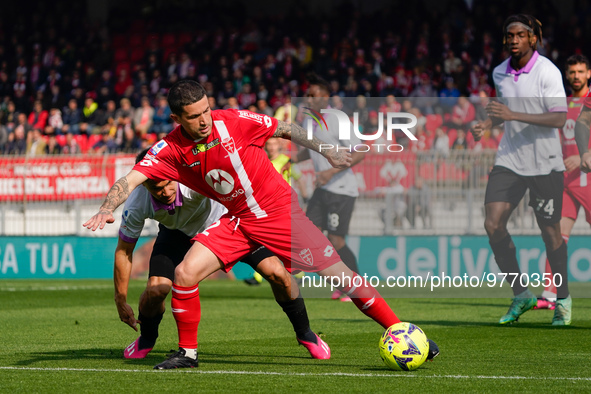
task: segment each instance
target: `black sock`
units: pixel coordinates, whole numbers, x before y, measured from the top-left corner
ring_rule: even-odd
[[[567,250],[567,246],[564,241],[557,249],[551,252],[547,252],[547,256],[552,272],[553,276],[551,279],[556,286],[556,281],[561,285],[556,287],[557,291],[557,299],[563,299],[569,297],[567,263],[568,259]]]
[[[359,273],[359,271],[356,258],[354,254],[346,244],[345,246],[338,250],[337,252],[346,266],[356,273]]]
[[[291,322],[297,337],[299,339],[309,342],[316,343],[316,336],[310,328],[309,320],[306,309],[305,303],[300,293],[296,299],[288,301],[277,301]]]
[[[528,289],[521,284],[520,277],[521,272],[518,263],[516,255],[516,249],[510,235],[508,234],[502,240],[494,244],[489,242],[497,263],[497,264],[502,272],[508,275],[506,279],[508,283],[513,283],[512,289],[515,296]],[[516,274],[519,277],[515,278]]]
[[[138,320],[141,321],[140,328],[141,334],[139,344],[139,349],[143,349],[153,347],[158,337],[158,329],[164,313],[158,314],[153,317],[147,317],[143,315],[140,310],[138,317]]]

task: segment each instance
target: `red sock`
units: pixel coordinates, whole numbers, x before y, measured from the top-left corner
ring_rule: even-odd
[[[197,349],[197,335],[201,314],[200,302],[198,285],[190,287],[182,287],[173,283],[172,292],[172,299],[171,303],[173,315],[176,321],[177,325],[179,340],[179,347],[187,349]]]
[[[361,276],[355,274],[350,283],[346,283],[342,290],[350,296],[353,302],[361,312],[374,320],[384,328],[387,328],[394,324],[400,322],[400,320],[381,296],[377,290],[365,282]]]

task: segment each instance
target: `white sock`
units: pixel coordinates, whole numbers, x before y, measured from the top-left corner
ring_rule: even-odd
[[[197,349],[189,349],[183,348],[183,349],[185,352],[185,356],[191,358],[195,360],[197,357]]]

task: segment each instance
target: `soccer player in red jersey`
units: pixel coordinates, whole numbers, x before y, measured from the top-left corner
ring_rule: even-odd
[[[562,143],[562,150],[565,168],[562,214],[560,223],[561,233],[565,243],[568,242],[571,232],[577,218],[580,207],[583,207],[587,222],[591,225],[591,180],[588,175],[580,170],[581,159],[575,140],[575,124],[584,101],[590,91],[588,84],[591,74],[591,69],[589,61],[584,55],[577,54],[568,58],[566,62],[566,78],[572,90],[572,94],[568,99],[568,105],[567,120],[564,126],[560,131]],[[541,298],[538,299],[537,309],[554,309],[554,302],[556,298],[556,288],[551,279],[550,286],[546,286]],[[547,260],[545,278],[552,278],[552,272]]]
[[[154,145],[144,159],[113,185],[98,213],[85,223],[85,227],[94,230],[114,221],[113,211],[126,200],[133,189],[148,179],[160,180],[165,179],[176,180],[208,197],[221,203],[228,209],[228,213],[193,239],[193,245],[176,269],[173,287],[172,309],[179,333],[179,350],[154,369],[168,369],[195,366],[191,361],[197,358],[197,325],[192,313],[199,282],[217,270],[230,271],[234,262],[260,245],[265,246],[281,259],[289,272],[302,271],[315,272],[324,277],[343,278],[340,289],[348,294],[359,309],[385,328],[400,321],[379,293],[344,264],[326,237],[309,220],[299,206],[296,194],[273,167],[262,147],[268,138],[277,137],[289,139],[305,147],[318,151],[322,142],[316,137],[310,140],[302,127],[248,111],[230,110],[211,111],[206,94],[202,86],[193,81],[184,80],[175,84],[170,90],[168,98],[173,120],[179,124],[170,134]],[[323,149],[321,153],[335,168],[345,168],[351,165],[351,155],[347,152]]]

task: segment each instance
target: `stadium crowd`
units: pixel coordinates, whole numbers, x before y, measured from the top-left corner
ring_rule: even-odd
[[[135,152],[150,145],[173,128],[166,97],[169,86],[181,79],[194,79],[206,88],[212,109],[223,108],[247,109],[286,120],[297,108],[291,104],[291,97],[302,97],[308,86],[307,76],[312,71],[330,82],[333,107],[359,112],[361,131],[371,133],[377,129],[378,112],[412,112],[419,120],[414,132],[419,140],[410,144],[404,135],[396,135],[397,142],[415,151],[435,151],[445,155],[456,149],[495,149],[503,132],[495,128],[476,144],[468,131],[473,123],[485,117],[484,104],[495,95],[490,76],[493,67],[508,56],[498,39],[503,19],[512,12],[510,2],[483,2],[468,8],[465,2],[451,0],[437,7],[426,7],[421,1],[410,4],[395,3],[389,8],[369,15],[344,2],[331,16],[319,15],[314,17],[302,7],[283,14],[250,18],[238,3],[230,7],[212,4],[198,12],[178,9],[138,10],[132,15],[128,9],[112,9],[105,24],[89,23],[84,3],[74,5],[61,1],[50,5],[39,2],[15,21],[9,21],[10,11],[0,16],[0,153],[4,155],[22,155]],[[561,20],[550,2],[531,2],[524,6],[544,20],[544,43],[538,50],[563,69],[564,59],[574,53],[586,53],[588,44],[583,39],[591,28],[591,7],[585,2],[576,5],[580,11],[568,20]],[[378,106],[367,97],[383,97]],[[213,15],[225,15],[223,19],[214,20]]]

